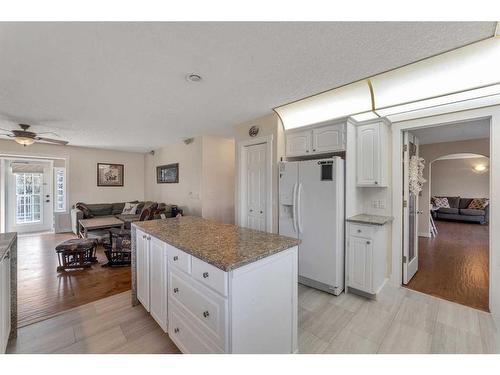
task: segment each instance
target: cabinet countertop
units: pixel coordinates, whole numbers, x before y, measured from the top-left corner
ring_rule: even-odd
[[[137,222],[131,224],[136,228],[192,255],[224,271],[229,271],[298,245],[300,241],[294,238],[279,235],[240,227],[235,225],[220,223],[210,220],[192,216]]]
[[[349,222],[373,225],[384,225],[392,221],[394,217],[390,216],[376,215],[362,214],[360,214],[347,218],[348,223]]]
[[[17,233],[16,232],[13,232],[9,233],[1,233],[0,236],[0,260],[4,258],[3,257],[8,250],[11,246],[13,242],[17,235]]]

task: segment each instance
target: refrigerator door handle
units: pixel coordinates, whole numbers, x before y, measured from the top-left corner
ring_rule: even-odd
[[[301,209],[301,205],[302,187],[302,183],[299,183],[298,187],[297,196],[297,221],[298,229],[299,233],[302,233],[302,222],[301,218],[302,214]]]
[[[294,183],[293,189],[292,204],[292,219],[293,227],[294,231],[298,234],[297,221],[296,223],[297,218],[296,211],[297,207],[296,203],[297,195],[297,183]]]

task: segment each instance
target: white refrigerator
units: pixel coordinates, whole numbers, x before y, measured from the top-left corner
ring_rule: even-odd
[[[327,159],[315,160],[280,162],[279,169],[279,234],[297,238],[301,240],[298,251],[299,259],[299,282],[338,296],[344,288],[344,161],[339,156]]]

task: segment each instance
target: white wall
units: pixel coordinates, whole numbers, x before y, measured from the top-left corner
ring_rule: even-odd
[[[188,215],[201,216],[228,223],[234,223],[234,140],[217,137],[196,137],[193,142],[187,145],[183,142],[172,144],[159,149],[155,150],[154,155],[146,154],[145,161],[145,195],[146,199],[177,205],[184,210],[184,214]],[[156,166],[173,163],[179,163],[179,183],[165,184],[157,184],[156,179]]]
[[[62,146],[36,143],[30,146],[24,147],[12,141],[6,140],[0,140],[0,156],[11,155],[31,157],[42,157],[66,159],[68,167],[67,173],[68,185],[68,210],[78,201],[89,203],[119,202],[144,199],[144,154],[69,146]],[[97,162],[124,164],[124,187],[97,187]]]
[[[225,223],[234,223],[235,213],[234,207],[235,177],[235,140],[208,136],[202,138],[202,194],[201,198],[202,204],[202,217]]]
[[[489,198],[489,171],[481,173],[475,172],[474,166],[481,164],[487,166],[489,165],[489,159],[485,157],[479,158],[455,159],[436,160],[432,163],[430,184],[431,186],[431,196],[459,196],[465,198]]]

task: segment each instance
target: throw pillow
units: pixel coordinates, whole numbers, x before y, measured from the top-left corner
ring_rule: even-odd
[[[468,209],[477,209],[484,210],[488,205],[489,204],[489,200],[486,198],[474,198],[471,202],[468,207]]]
[[[94,217],[93,213],[92,215],[87,205],[81,202],[79,202],[75,204],[75,208],[83,212],[83,218],[86,219]]]
[[[136,214],[136,212],[138,204],[137,204],[126,202],[122,212],[122,214]]]
[[[450,208],[449,202],[447,198],[448,197],[434,197],[434,203],[435,207],[440,208]]]
[[[140,215],[139,221],[143,221],[148,220],[151,213],[150,209],[148,208],[144,208],[146,209],[143,209]]]

